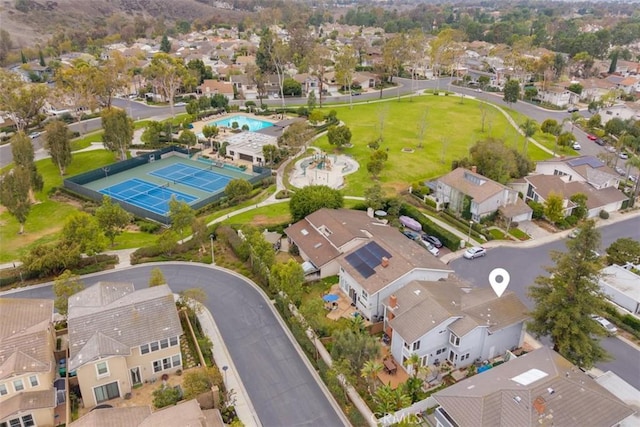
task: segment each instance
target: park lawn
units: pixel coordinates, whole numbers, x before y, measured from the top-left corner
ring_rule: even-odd
[[[103,141],[102,137],[104,132],[101,130],[95,131],[80,137],[71,140],[71,152],[76,151],[84,149],[89,147],[92,143],[97,142],[101,142]]]
[[[379,149],[387,150],[389,158],[378,180],[387,192],[405,190],[411,182],[434,178],[449,171],[453,160],[468,156],[468,150],[477,140],[493,137],[505,140],[507,144],[520,149],[524,138],[510,125],[502,114],[494,108],[488,108],[483,132],[479,103],[474,100],[451,97],[426,95],[418,97],[377,103],[354,105],[353,109],[341,108],[337,110],[339,119],[346,123],[352,133],[352,147],[342,149],[343,153],[354,157],[360,164],[358,171],[345,177],[345,195],[362,195],[372,180],[365,167],[372,151],[367,145],[379,137],[379,116],[384,116],[384,139]],[[325,136],[316,140],[315,145],[330,154],[336,151],[329,143]],[[419,124],[423,119],[426,110],[427,125],[423,146],[419,148]],[[543,154],[534,144],[529,144],[530,157],[535,160],[551,157]],[[403,148],[414,149],[413,153],[402,152]]]
[[[291,217],[290,213],[288,200],[282,200],[282,202],[256,208],[231,217],[223,221],[223,224],[227,225],[236,224],[249,224],[258,227],[271,226],[286,223],[291,221]]]

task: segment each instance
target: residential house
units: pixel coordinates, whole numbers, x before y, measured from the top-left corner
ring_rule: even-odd
[[[448,267],[432,255],[418,242],[408,240],[403,234],[383,221],[370,217],[366,212],[344,209],[321,209],[285,229],[290,244],[295,245],[304,261],[303,266],[307,279],[322,278],[339,274],[340,289],[352,300],[354,307],[368,319],[382,318],[383,309],[382,300],[411,280],[436,280],[448,277],[451,271]]]
[[[514,293],[509,291],[498,298],[490,287],[472,288],[468,285],[453,279],[433,281],[411,281],[384,300],[385,307],[384,318],[385,333],[391,338],[391,353],[396,361],[403,364],[414,353],[420,357],[422,366],[439,365],[446,361],[456,368],[464,367],[476,362],[492,359],[522,345],[524,335],[523,324],[527,317],[527,309]]]
[[[599,287],[609,300],[632,313],[636,315],[640,314],[640,276],[630,270],[618,265],[614,264],[604,268],[601,272],[602,273],[599,279]]]
[[[580,95],[570,91],[564,87],[558,86],[552,86],[546,89],[539,85],[536,97],[539,101],[548,103],[558,107],[564,108],[570,105],[578,103],[580,99]]]
[[[209,97],[220,94],[224,96],[230,101],[234,99],[234,87],[233,83],[229,82],[209,79],[205,79],[202,84],[198,87],[198,91],[203,95],[209,96]]]
[[[272,145],[277,147],[277,137],[270,135],[256,132],[244,131],[245,132],[228,134],[224,137],[223,142],[228,144],[226,151],[226,156],[235,161],[246,161],[255,164],[261,165],[265,164],[265,159],[262,148],[266,145]]]
[[[468,211],[471,215],[471,219],[477,222],[484,217],[494,214],[500,209],[510,207],[503,211],[508,214],[510,220],[521,221],[531,220],[532,210],[523,200],[518,197],[518,192],[508,187],[483,176],[477,173],[474,166],[470,170],[459,167],[436,180],[434,196],[439,204],[459,214]]]
[[[574,194],[581,193],[587,195],[587,218],[596,217],[601,210],[613,212],[622,208],[624,202],[628,199],[622,192],[617,189],[620,177],[600,160],[592,156],[579,156],[562,159],[554,159],[537,162],[535,171],[530,175],[512,182],[509,186],[524,194],[526,201],[531,200],[541,203],[545,202],[551,193],[559,194],[563,199],[563,205],[566,216],[570,215],[576,205],[570,199]]]
[[[92,407],[101,403],[130,393],[134,386],[159,379],[161,375],[173,373],[182,367],[180,344],[181,327],[171,289],[165,285],[136,290],[131,283],[100,282],[72,296],[69,300],[68,325],[69,335],[69,371],[76,371],[80,389],[85,407]]]
[[[599,101],[612,90],[615,89],[615,85],[611,83],[604,79],[596,78],[590,78],[588,79],[578,79],[577,82],[582,85],[583,89],[581,94],[581,98],[586,100],[590,102],[595,101]]]
[[[627,405],[557,353],[545,346],[446,388],[432,395],[440,406],[435,411],[436,427],[528,426],[533,427],[572,426],[616,426],[633,415],[636,410]]]
[[[605,124],[610,120],[614,118],[618,118],[624,120],[632,119],[637,121],[640,120],[640,102],[628,102],[616,105],[604,108],[600,113],[602,123]]]
[[[56,364],[54,356],[55,336],[55,329],[53,325],[53,301],[37,299],[0,298],[0,427],[54,426],[54,410],[56,406],[56,391],[53,385],[56,377]]]
[[[223,427],[224,424],[219,410],[215,409],[202,410],[196,399],[180,402],[176,405],[163,408],[153,413],[149,406],[135,406],[111,408],[96,408],[77,420],[71,423],[69,427],[173,427],[177,426],[186,427]]]
[[[293,79],[301,84],[302,96],[307,96],[310,92],[314,92],[317,97],[319,96],[319,80],[316,76],[306,73],[294,74]]]

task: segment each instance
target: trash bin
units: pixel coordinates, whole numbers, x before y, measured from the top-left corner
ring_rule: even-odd
[[[460,249],[465,248],[466,244],[465,240],[461,239],[460,242],[460,248],[462,248]]]

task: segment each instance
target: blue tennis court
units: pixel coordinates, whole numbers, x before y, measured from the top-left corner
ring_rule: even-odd
[[[179,163],[176,163],[171,165],[149,172],[150,175],[162,178],[174,183],[178,183],[209,192],[217,192],[225,188],[232,178],[231,177],[214,172],[210,169],[203,169]]]
[[[131,204],[155,213],[162,215],[167,215],[169,208],[169,202],[173,196],[177,201],[183,201],[188,204],[198,199],[197,197],[174,190],[165,184],[165,186],[160,186],[135,178],[124,181],[112,186],[99,190],[100,193],[107,195],[114,199]]]

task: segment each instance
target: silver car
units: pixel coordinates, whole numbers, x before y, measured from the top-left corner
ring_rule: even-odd
[[[468,249],[464,252],[463,257],[466,259],[474,259],[480,257],[484,257],[486,254],[486,249],[483,247],[479,246],[475,246]]]

